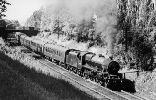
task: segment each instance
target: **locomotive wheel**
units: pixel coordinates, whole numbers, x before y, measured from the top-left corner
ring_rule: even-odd
[[[87,79],[89,79],[89,76],[86,74],[84,74],[84,77]]]
[[[89,78],[91,81],[95,81],[94,77],[90,76]]]
[[[73,68],[73,71],[76,75],[77,71],[77,70],[74,66]]]
[[[98,80],[97,84],[98,83],[101,85],[103,85],[103,82],[99,80]]]
[[[88,75],[91,77],[89,77],[91,81],[97,82],[96,81],[96,76]]]
[[[69,66],[70,68],[69,67],[70,71],[73,71],[73,67],[71,66]]]
[[[109,84],[109,81],[105,79],[102,83],[101,81],[101,85],[107,88]]]
[[[79,71],[76,67],[76,74],[80,73],[79,72]]]
[[[99,81],[97,77],[95,78],[95,82],[99,83]]]
[[[69,70],[70,68],[69,64],[68,66],[67,64],[66,69]]]
[[[53,59],[51,57],[50,61],[53,62]]]
[[[80,74],[80,70],[78,68],[77,70],[77,74],[79,75]]]
[[[82,71],[80,71],[79,75],[82,77],[84,77],[84,75]]]

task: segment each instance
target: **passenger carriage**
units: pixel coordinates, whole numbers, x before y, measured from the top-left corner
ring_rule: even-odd
[[[20,37],[20,41],[21,45],[25,46],[25,37],[28,37],[25,35],[21,35]]]
[[[33,39],[27,36],[24,38],[24,46],[28,48],[30,48],[31,42],[32,40]]]
[[[43,41],[38,39],[32,39],[30,47],[32,50],[38,53],[42,54],[42,50],[44,45],[45,44],[47,43]]]
[[[43,54],[47,57],[49,57],[49,59],[55,59],[53,60],[57,61],[61,63],[65,63],[66,51],[67,53],[68,48],[66,48],[66,47],[53,44],[47,43],[46,45],[45,43],[43,50]]]
[[[16,38],[19,44],[21,44],[20,38],[22,35],[27,36],[23,33],[17,32],[15,35]]]

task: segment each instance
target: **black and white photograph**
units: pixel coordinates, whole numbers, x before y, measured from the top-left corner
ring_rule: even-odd
[[[0,100],[156,100],[156,0],[0,0]]]

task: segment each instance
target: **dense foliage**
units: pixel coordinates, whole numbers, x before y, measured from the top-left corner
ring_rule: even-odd
[[[25,26],[32,26],[38,28],[40,28],[41,22],[41,16],[43,15],[43,11],[42,10],[38,10],[34,12],[32,16],[30,16],[29,20],[28,18],[26,23]]]
[[[3,13],[6,12],[7,8],[6,6],[11,4],[9,3],[5,0],[0,0],[0,20],[3,16],[7,16]]]
[[[130,61],[135,60],[136,64],[136,67],[143,70],[152,70],[155,68],[154,61],[154,57],[153,59],[154,53],[154,35],[152,36],[153,33],[155,33],[153,22],[151,25],[150,22],[153,17],[153,13],[155,13],[154,9],[151,8],[152,1],[150,0],[146,0],[140,1],[142,0],[137,1],[133,0],[129,1],[125,0],[122,0],[120,1],[122,5],[119,5],[118,24],[118,30],[120,30],[120,33],[117,33],[123,35],[119,37],[118,38],[118,44],[122,44],[125,48],[127,54],[125,58],[127,58],[124,60],[128,63]],[[152,25],[152,29],[151,27]]]

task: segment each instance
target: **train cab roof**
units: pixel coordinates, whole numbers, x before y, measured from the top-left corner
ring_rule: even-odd
[[[25,35],[25,34],[20,32],[16,32],[16,35]]]
[[[19,37],[23,38],[28,37],[26,35],[22,35]]]
[[[47,42],[45,42],[39,39],[34,39],[36,38],[32,39],[32,43],[33,42],[37,44],[43,45]]]
[[[54,44],[48,43],[43,46],[54,49],[62,52],[65,52],[70,49],[64,46]]]
[[[27,36],[26,35],[25,40],[32,41],[32,38]]]
[[[58,43],[52,40],[42,40],[45,42],[50,44],[51,43],[56,44]]]

